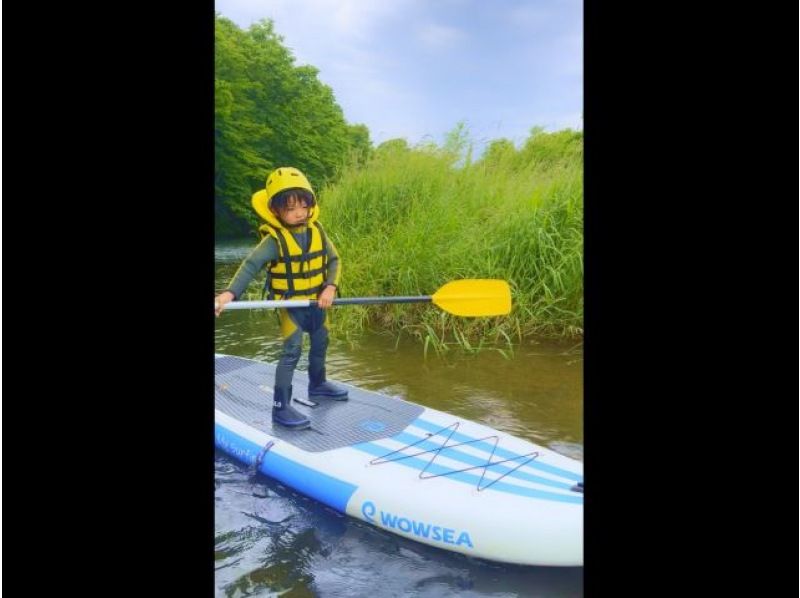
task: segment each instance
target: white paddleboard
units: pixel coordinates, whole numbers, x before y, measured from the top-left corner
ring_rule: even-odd
[[[583,566],[583,463],[543,447],[457,416],[347,384],[349,401],[306,397],[307,379],[305,372],[294,372],[294,407],[312,420],[310,429],[291,431],[270,422],[275,365],[219,354],[215,360],[215,439],[217,448],[266,475],[341,512],[398,535],[439,548],[499,562],[548,566]]]

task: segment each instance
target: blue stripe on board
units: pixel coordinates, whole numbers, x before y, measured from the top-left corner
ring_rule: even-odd
[[[535,460],[525,466],[533,468],[579,482],[583,482],[583,475],[554,466],[539,462]],[[446,426],[419,418],[410,424],[430,432],[437,432]],[[498,446],[494,454],[499,457],[508,458],[521,457],[521,455]],[[493,450],[493,443],[484,441],[480,442],[474,442],[469,445],[490,452]],[[476,439],[466,435],[459,432],[455,432],[450,439],[462,442],[474,440]],[[450,434],[450,430],[445,430],[436,436],[445,438]]]
[[[345,514],[348,501],[356,490],[357,486],[347,483],[270,451],[268,451],[262,459],[259,471],[270,477],[277,479],[288,486],[329,506]],[[231,431],[215,422],[215,440],[216,446],[231,456],[251,466],[263,448]]]
[[[452,473],[452,469],[434,463],[428,466],[429,461],[414,457],[400,459],[393,463],[421,471],[427,467],[426,474],[447,474],[448,479],[466,483],[477,488],[480,481],[480,476],[464,472]],[[534,498],[578,504],[584,503],[582,495],[572,495],[560,494],[509,484],[501,481],[491,484],[487,490],[492,490]],[[382,457],[388,454],[392,450],[374,443],[367,442],[354,445],[350,447],[378,457]],[[491,481],[484,478],[484,486]]]
[[[519,469],[511,471],[517,466],[525,462],[530,457],[524,457],[506,464],[490,466],[487,471],[495,473],[499,475],[509,472],[508,477],[523,480],[566,490],[570,490],[574,484],[554,480],[527,473]],[[449,447],[435,453],[431,452],[419,456],[424,459],[430,459],[435,455],[459,461],[471,465],[487,465],[486,459]],[[392,440],[410,445],[414,444],[409,450],[420,450],[437,449],[441,447],[441,443],[430,441],[406,432],[402,432],[392,437]],[[447,437],[436,436],[432,438],[439,439],[443,442]],[[494,461],[503,460],[495,455]]]

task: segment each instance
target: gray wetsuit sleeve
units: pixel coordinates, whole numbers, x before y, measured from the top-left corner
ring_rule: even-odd
[[[278,250],[274,237],[267,236],[252,250],[242,263],[234,275],[226,289],[234,294],[235,299],[239,299],[250,283],[267,263],[278,258]]]
[[[325,284],[333,284],[338,288],[341,275],[341,264],[338,253],[334,245],[327,234],[325,238],[328,255],[327,272],[325,282]]]

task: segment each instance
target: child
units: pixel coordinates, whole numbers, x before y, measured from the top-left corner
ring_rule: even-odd
[[[256,192],[251,199],[254,209],[267,223],[259,228],[262,240],[242,263],[227,288],[215,298],[215,312],[218,317],[227,303],[240,297],[261,268],[267,266],[268,271],[265,289],[269,289],[268,299],[317,299],[318,307],[279,309],[280,327],[283,340],[283,351],[276,370],[272,419],[278,424],[293,429],[302,429],[310,426],[310,421],[291,406],[293,374],[301,353],[303,331],[310,335],[308,397],[324,397],[335,400],[347,400],[347,390],[326,381],[325,364],[328,336],[325,310],[332,305],[340,275],[340,263],[337,251],[317,220],[320,212],[312,187],[302,172],[293,167],[280,167],[267,176],[266,189]]]

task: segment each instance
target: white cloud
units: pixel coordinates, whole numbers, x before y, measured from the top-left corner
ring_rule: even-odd
[[[331,0],[332,9],[330,23],[344,39],[354,39],[366,42],[372,37],[375,27],[393,17],[397,11],[403,8],[403,2],[368,2],[364,0]],[[328,4],[328,0],[322,3]]]
[[[416,31],[418,37],[426,46],[436,48],[449,48],[454,46],[466,38],[465,33],[457,28],[433,24],[425,24],[418,27]]]
[[[552,67],[555,72],[562,76],[582,76],[583,72],[583,37],[581,32],[573,32],[563,35],[553,40],[552,45]]]
[[[269,18],[273,19],[279,32],[291,31],[306,35],[312,38],[335,38],[339,43],[365,42],[369,41],[377,26],[410,9],[419,4],[419,0],[393,0],[389,2],[376,2],[369,0],[216,0],[216,9],[242,26],[246,27],[251,23],[262,18]]]
[[[575,107],[580,106],[582,61],[581,7],[571,9],[572,16],[565,19],[563,8],[581,0],[548,0],[544,5],[503,3],[503,9],[478,13],[478,0],[393,0],[384,3],[377,0],[217,0],[216,10],[245,29],[253,22],[266,18],[272,19],[286,46],[291,49],[298,65],[311,64],[319,69],[319,79],[332,88],[348,122],[367,124],[375,144],[392,137],[405,137],[412,145],[428,134],[437,140],[459,120],[468,120],[480,137],[501,135],[521,141],[533,124],[553,128],[582,126]],[[495,83],[472,88],[465,72],[484,60],[501,66],[492,69]],[[510,77],[515,81],[515,94],[503,92]],[[479,103],[461,101],[477,94],[484,99]],[[451,73],[453,84],[431,85],[431,80],[447,82]],[[429,61],[420,69],[420,50]]]
[[[543,7],[530,4],[522,4],[503,12],[505,14],[507,22],[515,27],[520,27],[535,30],[541,27],[545,27],[551,20],[551,12]]]

